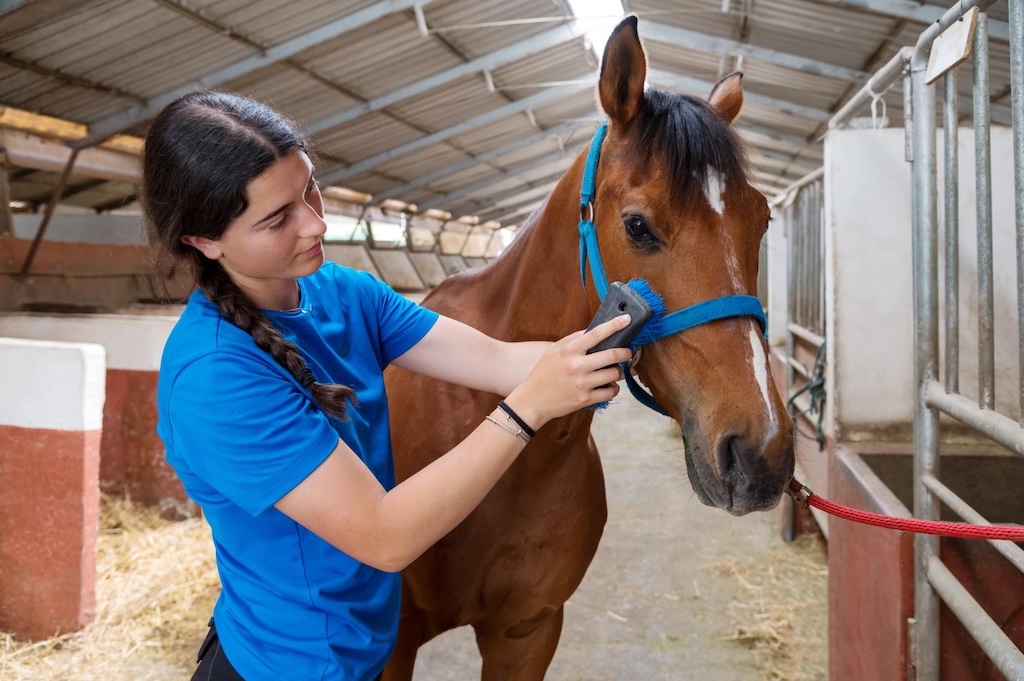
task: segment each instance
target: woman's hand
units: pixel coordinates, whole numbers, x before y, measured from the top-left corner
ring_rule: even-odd
[[[589,406],[613,399],[620,389],[616,383],[622,376],[619,364],[630,359],[631,351],[627,348],[611,348],[587,356],[587,351],[609,336],[627,326],[630,320],[629,315],[621,315],[586,332],[578,331],[556,342],[545,352],[524,382],[504,400],[526,423],[536,430],[550,420]]]

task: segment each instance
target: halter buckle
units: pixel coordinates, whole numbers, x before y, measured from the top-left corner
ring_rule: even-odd
[[[634,369],[639,362],[641,358],[642,352],[642,345],[641,347],[637,347],[634,353],[628,363],[628,369],[630,370]]]

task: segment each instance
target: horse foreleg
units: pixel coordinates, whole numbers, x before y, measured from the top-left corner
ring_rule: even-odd
[[[422,617],[403,611],[401,616],[396,646],[383,672],[382,681],[412,681],[415,662],[419,647],[428,640],[425,623]]]
[[[498,632],[476,631],[477,645],[483,659],[481,681],[542,681],[554,655],[561,632],[563,617],[563,606],[546,613]]]

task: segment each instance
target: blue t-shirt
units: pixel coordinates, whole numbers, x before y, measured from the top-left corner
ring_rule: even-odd
[[[324,414],[282,365],[256,346],[252,336],[225,320],[201,292],[194,293],[165,345],[158,382],[158,433],[165,444],[167,458],[180,477],[190,497],[201,506],[212,530],[222,591],[214,612],[221,644],[233,666],[248,681],[371,679],[383,668],[396,640],[400,598],[399,574],[376,570],[341,552],[272,506],[321,464],[335,448],[339,437],[366,463],[386,489],[394,488],[395,477],[382,372],[386,365],[417,343],[435,323],[438,315],[407,301],[370,275],[327,263],[318,272],[299,280],[301,299],[299,311],[266,313],[285,338],[297,346],[319,382],[343,384],[354,388],[359,407],[348,406],[348,422]]]

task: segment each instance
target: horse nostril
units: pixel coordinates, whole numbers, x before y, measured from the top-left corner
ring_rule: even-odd
[[[718,448],[719,454],[719,467],[722,478],[728,482],[738,482],[743,479],[750,481],[756,477],[755,462],[757,455],[757,449],[753,447],[741,436],[727,435],[720,439]]]

